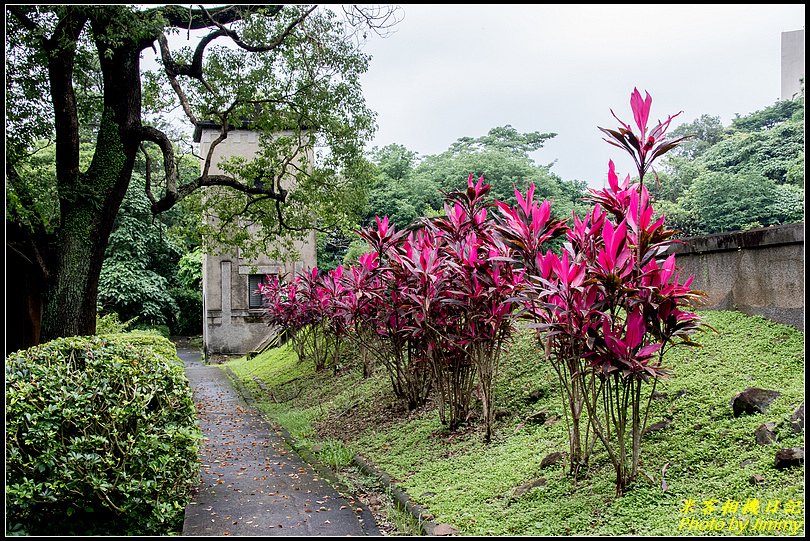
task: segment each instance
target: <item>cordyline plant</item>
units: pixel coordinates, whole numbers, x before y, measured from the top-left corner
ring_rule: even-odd
[[[288,283],[282,283],[277,275],[266,275],[266,282],[259,282],[259,291],[263,298],[268,325],[274,328],[283,335],[284,339],[291,342],[300,360],[304,355],[304,350],[299,333],[306,325],[310,324],[311,315],[299,297],[298,292],[300,279],[296,277]]]
[[[369,270],[369,277],[364,290],[375,302],[358,323],[368,330],[363,335],[368,337],[367,347],[388,373],[395,395],[405,400],[410,411],[426,403],[431,390],[430,370],[427,364],[427,345],[413,334],[413,311],[408,309],[406,294],[412,285],[413,279],[408,272],[399,262],[399,252],[404,251],[406,231],[397,231],[387,218],[376,217],[376,225],[358,232],[373,250],[360,261],[374,262],[374,268]]]
[[[344,284],[344,266],[337,267],[320,276],[318,291],[319,295],[319,302],[322,307],[322,316],[324,335],[327,342],[327,352],[331,352],[331,364],[335,373],[341,368],[341,354],[347,343],[346,339],[351,329],[351,322],[346,315],[346,299],[355,294]]]
[[[378,253],[365,253],[359,257],[358,264],[351,267],[342,274],[342,281],[347,293],[335,299],[336,307],[335,313],[345,331],[344,337],[354,345],[360,357],[364,380],[372,375],[376,362],[384,363],[388,357],[387,348],[375,330],[380,316],[380,311],[385,305],[383,280],[381,274],[377,272],[379,265]]]
[[[412,342],[423,347],[424,358],[433,376],[433,384],[437,393],[440,420],[452,430],[458,427],[466,418],[469,408],[475,376],[474,366],[461,350],[454,333],[458,316],[452,311],[452,304],[456,301],[451,292],[451,283],[454,278],[451,274],[443,248],[444,242],[441,231],[429,226],[413,231],[401,246],[390,254],[390,263],[396,274],[403,276],[404,281],[398,294],[400,311],[405,322],[404,331]]]
[[[569,410],[576,430],[584,405],[590,429],[604,445],[616,471],[616,491],[619,496],[639,473],[641,438],[646,425],[650,402],[657,381],[667,374],[663,361],[665,351],[677,344],[695,345],[689,338],[701,327],[699,316],[684,308],[694,304],[703,294],[690,289],[691,277],[681,285],[673,256],[663,257],[676,231],[664,228],[664,217],[656,219],[643,179],[654,160],[681,141],[663,139],[672,116],[648,133],[647,128],[651,98],[643,99],[636,89],[631,98],[631,106],[639,131],[638,135],[624,122],[619,130],[601,130],[613,139],[612,143],[631,152],[638,168],[639,180],[632,184],[629,176],[620,184],[612,160],[609,165],[608,187],[602,190],[592,190],[589,199],[597,205],[582,219],[574,217],[574,225],[566,232],[568,240],[559,256],[550,252],[535,257],[532,278],[526,282],[533,291],[529,297],[532,316],[546,333],[546,349],[565,384]],[[587,460],[587,433],[583,450],[578,433],[571,431],[572,473]],[[644,383],[653,384],[642,393]]]
[[[485,441],[490,442],[494,412],[493,384],[498,370],[500,354],[514,330],[515,291],[522,279],[522,272],[512,265],[511,252],[497,234],[494,221],[488,216],[489,204],[484,201],[491,188],[482,177],[474,184],[470,174],[466,190],[446,194],[445,215],[425,221],[426,238],[434,238],[439,270],[424,275],[432,280],[421,299],[423,308],[432,307],[434,311],[430,316],[425,312],[423,335],[428,336],[430,357],[440,397],[440,415],[452,430],[468,416],[473,382],[477,382],[477,391],[481,398],[485,427]]]
[[[408,397],[409,405],[420,405],[431,386],[436,390],[440,420],[452,430],[469,419],[474,391],[481,397],[486,428],[485,441],[491,438],[493,415],[493,384],[502,347],[513,331],[513,292],[522,275],[512,267],[509,251],[496,234],[484,200],[490,190],[481,177],[476,184],[470,175],[467,190],[446,194],[445,216],[423,220],[405,232],[394,232],[385,218],[360,233],[380,262],[371,276],[377,280],[365,280],[366,285],[354,289],[358,300],[368,297],[378,303],[370,310],[353,309],[353,324],[373,331],[385,343],[374,346],[391,377],[396,393]],[[352,283],[362,283],[363,269],[350,274]]]
[[[517,289],[521,283],[523,271],[514,266],[511,250],[497,233],[485,199],[491,188],[480,178],[476,184],[470,174],[466,190],[446,194],[445,216],[424,220],[405,231],[396,231],[385,218],[377,218],[376,225],[359,232],[372,249],[351,268],[340,267],[323,275],[315,269],[299,274],[287,285],[272,277],[262,289],[270,323],[289,332],[300,359],[311,359],[319,371],[327,365],[329,351],[333,366],[338,366],[341,342],[357,344],[366,377],[375,361],[386,368],[396,395],[406,400],[410,410],[424,404],[432,389],[436,390],[440,420],[453,431],[469,419],[475,393],[481,398],[486,430],[485,441],[491,440],[494,411],[493,387],[502,348],[513,332]]]
[[[564,394],[564,411],[569,434],[569,454],[572,471],[576,472],[583,459],[581,428],[584,394],[580,380],[571,376],[579,371],[581,356],[575,349],[576,344],[566,342],[557,331],[545,326],[552,321],[563,326],[571,333],[578,327],[574,318],[556,318],[552,317],[560,312],[552,302],[567,304],[579,291],[576,276],[572,276],[573,284],[567,273],[557,272],[551,282],[551,258],[557,258],[546,246],[549,241],[565,233],[567,227],[565,222],[552,217],[550,201],[537,202],[534,198],[535,185],[531,183],[525,196],[518,190],[514,190],[517,205],[513,207],[501,202],[496,202],[499,212],[496,229],[503,242],[511,249],[515,259],[524,269],[524,282],[517,295],[524,308],[519,314],[532,320],[534,326],[548,332],[536,335],[539,342],[545,342],[546,355],[556,372]],[[548,299],[556,288],[561,294]],[[554,355],[550,354],[552,343],[556,346]],[[576,317],[576,311],[569,311]]]
[[[328,316],[331,309],[330,298],[323,279],[317,268],[299,273],[288,283],[280,282],[277,276],[267,276],[267,282],[259,285],[259,290],[263,298],[267,316],[268,325],[276,327],[290,339],[300,361],[313,363],[317,371],[325,369],[331,356],[334,360],[336,343],[332,321]]]

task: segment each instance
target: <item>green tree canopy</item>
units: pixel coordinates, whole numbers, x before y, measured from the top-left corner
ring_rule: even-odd
[[[668,161],[678,157],[694,160],[704,153],[710,147],[723,139],[725,130],[719,117],[704,114],[693,122],[681,124],[669,132],[671,138],[689,136],[671,151],[667,156]]]
[[[732,173],[708,172],[699,177],[691,187],[681,202],[682,206],[692,215],[700,217],[699,225],[701,233],[711,233],[731,231],[770,225],[780,223],[775,218],[772,206],[777,198],[777,188],[773,181],[755,173]]]
[[[541,148],[544,142],[557,134],[536,132],[520,133],[510,125],[491,129],[486,135],[476,138],[465,137],[458,139],[446,152],[424,158],[415,169],[413,175],[415,181],[425,184],[432,183],[441,191],[447,192],[464,188],[470,173],[476,179],[483,176],[486,183],[492,185],[490,198],[515,203],[514,189],[525,192],[530,183],[535,183],[535,197],[552,200],[554,213],[561,218],[570,218],[572,210],[583,210],[577,201],[584,195],[585,183],[563,180],[550,170],[550,166],[536,164],[529,154]],[[432,206],[435,210],[441,207]]]
[[[674,131],[678,135],[695,135],[684,144],[680,152],[676,150],[665,162],[657,184],[651,184],[652,192],[657,199],[656,209],[670,220],[670,224],[689,235],[706,234],[762,226],[802,222],[804,213],[804,94],[795,99],[777,102],[773,105],[745,116],[737,116],[728,128],[719,127],[717,118],[704,115],[694,122],[681,125]]]
[[[744,116],[738,115],[732,120],[731,129],[746,132],[751,132],[770,129],[777,125],[789,120],[802,120],[804,116],[804,106],[803,89],[802,94],[796,99],[781,100],[776,102],[772,105]]]
[[[413,152],[398,144],[373,149],[370,157],[376,168],[365,219],[367,224],[375,215],[386,216],[399,227],[406,227],[419,218],[441,210],[444,193],[464,188],[470,173],[477,180],[481,175],[492,187],[491,198],[511,202],[515,201],[514,188],[525,191],[530,183],[535,183],[537,197],[555,200],[554,210],[560,217],[569,218],[573,211],[581,212],[583,208],[579,200],[584,195],[586,183],[576,181],[564,181],[550,170],[550,166],[539,165],[529,156],[556,134],[539,132],[521,133],[510,125],[492,128],[484,137],[460,137],[445,152],[420,158]]]

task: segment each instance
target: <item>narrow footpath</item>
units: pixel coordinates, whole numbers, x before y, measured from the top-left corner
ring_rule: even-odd
[[[204,438],[200,451],[201,467],[201,483],[192,501],[186,508],[183,536],[265,535],[314,536],[381,535],[369,510],[349,495],[344,496],[320,477],[314,469],[291,450],[255,408],[248,405],[234,387],[225,371],[220,368],[202,364],[200,352],[178,348],[178,354],[184,362]]]

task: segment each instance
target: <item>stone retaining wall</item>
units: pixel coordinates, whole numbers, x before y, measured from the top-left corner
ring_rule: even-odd
[[[800,330],[804,330],[804,224],[789,224],[739,232],[735,232],[688,238],[670,247],[669,253],[676,253],[676,263],[680,270],[682,280],[691,275],[695,276],[692,287],[708,294],[704,309],[736,310],[753,315],[760,315],[776,321],[792,325]]]

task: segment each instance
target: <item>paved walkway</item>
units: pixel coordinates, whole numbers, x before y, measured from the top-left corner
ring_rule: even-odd
[[[284,441],[263,419],[257,410],[249,406],[234,388],[227,374],[219,367],[202,364],[199,351],[178,349],[178,355],[185,361],[186,373],[191,385],[200,423],[205,439],[201,448],[201,483],[192,501],[186,508],[183,536],[259,535],[318,536],[381,535],[366,507],[348,497],[344,497],[318,475],[313,468],[287,447]]]

